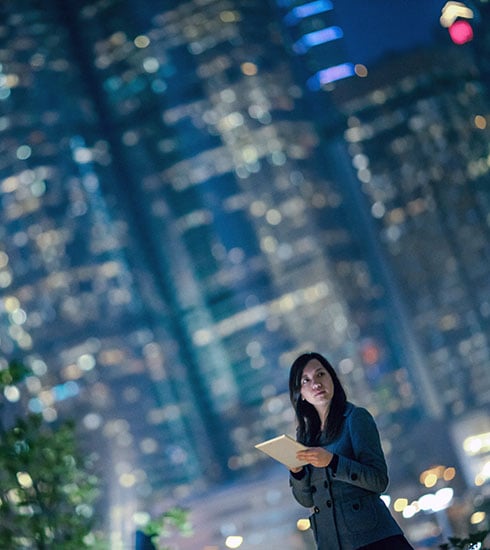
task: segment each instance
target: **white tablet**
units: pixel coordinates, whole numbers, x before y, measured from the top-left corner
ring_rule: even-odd
[[[305,450],[309,448],[298,442],[288,435],[283,434],[274,438],[255,445],[255,447],[276,460],[284,464],[289,468],[297,468],[308,463],[304,461],[299,461],[296,457],[296,453],[300,450]]]

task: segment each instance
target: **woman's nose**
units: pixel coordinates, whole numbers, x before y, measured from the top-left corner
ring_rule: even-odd
[[[319,381],[315,381],[313,384],[313,387],[316,388],[321,387],[321,383]]]

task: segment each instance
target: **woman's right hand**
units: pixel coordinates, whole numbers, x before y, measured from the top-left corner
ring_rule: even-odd
[[[304,461],[313,466],[318,467],[327,467],[330,463],[333,457],[333,453],[321,447],[311,447],[297,452],[295,457],[299,460]]]
[[[301,466],[299,467],[292,467],[288,469],[291,471],[291,472],[296,474],[302,471],[303,469],[303,467]]]

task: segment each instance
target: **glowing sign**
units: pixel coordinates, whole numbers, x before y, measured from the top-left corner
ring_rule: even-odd
[[[298,21],[307,17],[328,11],[333,10],[333,4],[328,0],[315,0],[317,1],[310,2],[300,6],[296,7],[287,14],[284,19],[285,23],[289,25],[294,25]]]
[[[314,91],[320,90],[323,85],[355,75],[355,66],[351,63],[345,63],[339,65],[327,68],[319,71],[314,75],[308,79],[307,84],[309,88]]]
[[[460,2],[452,1],[448,1],[442,9],[442,14],[440,18],[440,22],[443,27],[450,28],[453,23],[459,18],[468,19],[474,19],[474,12],[469,7],[464,4]]]
[[[463,2],[449,1],[443,6],[440,21],[440,22],[443,27],[447,28],[452,41],[457,45],[461,45],[471,41],[474,37],[474,33],[473,28],[469,21],[476,21],[478,13],[477,13]]]
[[[317,45],[335,40],[343,37],[343,32],[341,28],[337,26],[333,26],[306,34],[294,44],[293,48],[296,53],[305,53],[310,48]]]

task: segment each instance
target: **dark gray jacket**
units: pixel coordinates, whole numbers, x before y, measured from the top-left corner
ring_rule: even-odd
[[[366,409],[348,403],[345,413],[345,419],[340,436],[333,442],[323,447],[339,457],[335,468],[317,468],[309,465],[304,468],[304,474],[301,480],[291,474],[290,482],[295,499],[303,506],[313,508],[310,520],[317,544],[319,550],[355,550],[362,546],[390,536],[403,533],[384,503],[379,496],[386,490],[388,483],[387,467],[381,445],[379,435],[374,419]]]

